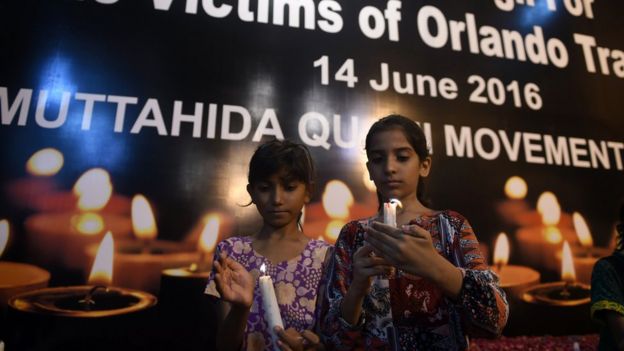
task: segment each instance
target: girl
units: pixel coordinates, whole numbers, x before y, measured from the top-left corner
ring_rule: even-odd
[[[397,115],[390,115],[374,123],[366,137],[367,166],[371,179],[376,184],[380,204],[394,197],[402,202],[402,210],[397,215],[397,228],[380,223],[382,216],[350,222],[341,229],[328,270],[327,301],[323,310],[322,336],[327,345],[334,349],[399,350],[454,350],[467,348],[467,335],[498,336],[506,323],[508,308],[504,293],[498,286],[498,278],[489,270],[480,252],[475,234],[465,218],[455,211],[435,211],[427,207],[423,199],[423,178],[429,174],[431,163],[423,131],[410,119]],[[396,274],[387,275],[396,268]]]
[[[264,318],[264,312],[257,282],[261,265],[266,264],[266,272],[273,280],[278,303],[285,330],[278,330],[279,340],[277,344],[281,350],[300,349],[313,349],[320,346],[318,336],[311,331],[316,321],[316,297],[322,275],[324,258],[329,245],[322,241],[310,240],[300,229],[299,222],[304,204],[309,202],[313,186],[313,162],[305,146],[286,141],[275,140],[261,145],[255,152],[250,161],[247,190],[263,219],[263,225],[259,232],[252,236],[229,238],[219,243],[215,255],[214,265],[205,293],[218,297],[220,315],[217,339],[218,350],[262,350],[274,348],[270,331]]]

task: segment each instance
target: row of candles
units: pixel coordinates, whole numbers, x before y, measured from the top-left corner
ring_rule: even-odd
[[[154,217],[149,202],[141,195],[135,196],[130,204],[120,196],[116,197],[115,206],[111,207],[112,187],[108,174],[103,169],[94,169],[86,173],[77,181],[70,202],[78,203],[78,210],[58,213],[39,213],[27,219],[25,225],[29,238],[28,242],[29,248],[38,257],[45,257],[52,247],[60,251],[50,256],[62,259],[65,266],[84,267],[86,262],[97,257],[94,243],[103,237],[104,229],[110,230],[112,236],[120,240],[116,253],[116,274],[115,285],[139,291],[158,292],[161,275],[165,275],[205,280],[209,269],[211,253],[219,236],[229,232],[224,228],[231,224],[231,220],[222,214],[211,214],[203,219],[202,224],[199,254],[188,249],[188,245],[158,241]],[[327,184],[320,204],[313,204],[306,208],[304,227],[307,233],[322,233],[320,238],[334,241],[340,228],[351,218],[369,216],[376,212],[373,197],[369,203],[362,204],[354,203],[353,195],[344,183],[336,180]],[[562,283],[554,286],[562,292],[555,295],[568,302],[581,296],[583,301],[587,300],[585,295],[574,293],[572,297],[569,290],[578,287],[587,290],[584,286],[574,283],[574,266],[566,242],[562,247],[562,254],[554,252],[544,254],[542,248],[547,247],[549,235],[556,238],[560,213],[556,199],[548,193],[537,202],[543,225],[529,231],[522,227],[516,234],[521,250],[523,245],[527,246],[524,258],[549,256],[552,260],[562,260]],[[527,301],[545,303],[545,299],[531,297],[536,290],[539,295],[554,296],[539,289],[540,274],[529,267],[506,265],[508,258],[502,258],[498,251],[506,250],[497,248],[495,252],[495,267],[503,287],[512,296],[524,297]],[[2,304],[9,296],[31,289],[38,289],[47,285],[49,273],[37,267],[23,264],[3,262],[0,269],[8,269],[12,274],[2,274],[3,280],[13,276],[27,277],[36,276],[38,281],[25,287],[23,283],[16,281],[2,284],[11,288],[2,290]],[[28,162],[28,171],[41,175],[54,175],[62,161],[62,155],[52,148],[36,153]],[[534,224],[531,211],[525,211],[522,199],[526,193],[526,186],[521,179],[511,178],[506,185],[507,192],[514,215],[529,213],[530,223]],[[580,215],[574,214],[574,225],[582,243],[587,242],[581,237],[589,235],[586,224]],[[264,275],[258,280],[263,294],[271,295],[270,277]],[[581,272],[589,271],[597,258],[595,250],[581,266]],[[52,198],[37,204],[66,203],[68,196],[55,194]],[[8,233],[8,220],[0,223],[0,231]],[[497,247],[504,247],[505,239],[498,239]],[[130,207],[132,221],[123,213]],[[129,240],[131,231],[135,233],[137,240]],[[587,253],[587,249],[573,252]],[[570,231],[566,230],[564,236],[568,236]],[[86,288],[81,288],[80,296]],[[267,300],[267,306],[273,303]]]

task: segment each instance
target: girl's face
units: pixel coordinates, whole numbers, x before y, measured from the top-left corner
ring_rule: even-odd
[[[385,199],[393,198],[404,199],[412,196],[416,197],[418,182],[420,177],[425,177],[429,174],[431,163],[431,158],[421,159],[406,138],[402,130],[398,129],[383,131],[377,133],[372,136],[369,148],[367,151],[368,157],[367,168],[369,172],[370,178],[375,184],[378,190]]]
[[[296,223],[303,207],[310,199],[309,193],[305,185],[302,181],[290,178],[286,172],[283,170],[266,179],[253,184],[247,184],[247,190],[251,197],[265,223],[275,228],[280,228],[292,223]]]

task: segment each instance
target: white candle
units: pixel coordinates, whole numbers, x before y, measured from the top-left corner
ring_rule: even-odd
[[[265,264],[262,264],[260,268],[262,274],[259,278],[259,285],[264,311],[264,315],[273,339],[274,350],[279,350],[277,343],[278,337],[274,330],[277,325],[283,329],[283,324],[274,289],[273,281],[269,275],[265,274],[266,270]]]
[[[401,202],[399,200],[395,199],[390,199],[389,202],[384,203],[383,209],[384,223],[395,227],[397,226],[396,214],[396,210],[397,206],[401,206]]]

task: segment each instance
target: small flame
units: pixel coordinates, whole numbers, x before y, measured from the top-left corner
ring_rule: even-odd
[[[511,199],[524,199],[527,193],[527,183],[521,177],[517,176],[511,176],[506,182],[504,186],[504,190],[507,197]]]
[[[104,228],[104,222],[102,217],[96,213],[89,212],[85,213],[82,213],[71,219],[73,223],[75,221],[74,226],[79,233],[87,235],[94,235],[101,232]]]
[[[328,224],[325,231],[325,235],[330,242],[335,242],[337,239],[342,228],[346,223],[342,220],[333,220],[328,223]]]
[[[267,274],[266,273],[266,266],[264,263],[260,266],[260,270],[263,275]]]
[[[509,241],[507,235],[502,231],[498,236],[495,244],[494,257],[494,261],[495,265],[499,266],[503,266],[507,264],[509,259],[510,252],[510,248]]]
[[[547,191],[541,194],[537,202],[537,208],[538,212],[542,215],[542,220],[545,225],[555,225],[559,223],[561,212],[560,206],[556,197],[552,192]]]
[[[147,240],[152,240],[156,238],[157,234],[157,230],[152,209],[147,199],[142,194],[138,194],[133,197],[131,207],[131,213],[133,229],[135,234],[138,239]]]
[[[45,148],[34,153],[29,159],[26,164],[26,169],[28,173],[37,176],[54,176],[62,168],[64,161],[63,154],[54,148]]]
[[[109,201],[113,191],[113,189],[108,172],[101,168],[95,168],[87,171],[78,179],[73,188],[74,194],[78,196],[79,200],[77,206],[81,211],[99,210],[105,206]]]
[[[567,241],[564,241],[562,255],[562,272],[561,277],[564,282],[570,283],[574,283],[576,277],[571,250],[569,245]]]
[[[583,247],[587,248],[591,248],[593,245],[593,240],[588,226],[586,222],[580,213],[574,211],[573,216],[573,222],[575,230],[580,241]]]
[[[206,253],[210,253],[214,250],[219,234],[220,220],[218,214],[210,214],[205,216],[203,220],[205,224],[200,237],[199,243],[199,247],[202,252]]]
[[[322,196],[322,202],[324,210],[331,218],[338,219],[346,219],[349,215],[349,208],[354,204],[354,197],[346,184],[338,180],[331,180],[326,186]]]
[[[9,236],[9,228],[10,228],[8,220],[4,219],[0,221],[0,257],[1,257],[7,245]]]
[[[88,285],[102,285],[106,286],[110,285],[112,281],[113,261],[114,243],[112,234],[109,230],[102,240],[97,252],[88,280]]]
[[[543,234],[545,239],[548,243],[555,244],[560,244],[563,239],[561,232],[558,227],[552,226],[547,226],[544,230]]]

